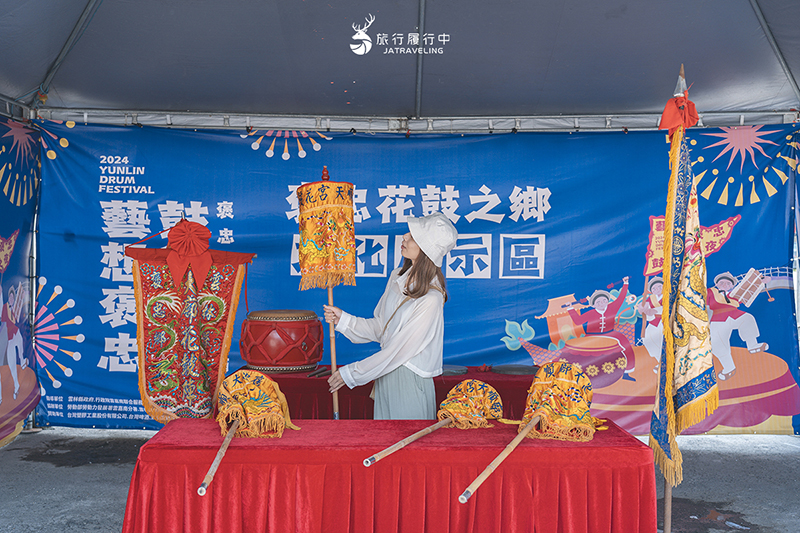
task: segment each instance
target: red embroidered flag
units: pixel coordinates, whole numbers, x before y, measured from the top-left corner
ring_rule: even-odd
[[[157,421],[164,423],[176,418],[211,418],[217,399],[217,392],[224,378],[240,291],[245,275],[245,264],[251,261],[254,255],[208,249],[209,231],[200,224],[183,220],[170,230],[168,249],[127,248],[126,255],[134,259],[133,269],[137,316],[137,338],[140,393],[145,410]]]

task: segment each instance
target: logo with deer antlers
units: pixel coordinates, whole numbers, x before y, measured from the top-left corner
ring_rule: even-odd
[[[376,19],[373,15],[369,14],[369,16],[365,17],[366,23],[363,27],[355,24],[352,25],[353,29],[356,33],[352,36],[352,39],[357,42],[350,44],[351,50],[358,55],[365,55],[370,51],[373,45],[371,37],[365,32]]]

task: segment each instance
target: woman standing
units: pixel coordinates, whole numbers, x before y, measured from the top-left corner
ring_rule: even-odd
[[[393,271],[382,296],[375,309],[373,318],[358,318],[332,306],[325,306],[325,320],[336,325],[336,329],[354,343],[380,342],[380,351],[360,361],[340,367],[328,380],[331,393],[346,385],[351,388],[375,381],[372,396],[375,402],[374,419],[436,419],[436,402],[433,378],[442,373],[443,339],[443,305],[447,298],[444,275],[441,269],[443,258],[455,246],[458,234],[450,220],[443,213],[435,213],[424,217],[408,219],[409,233],[404,235],[400,253],[405,258],[403,266]]]

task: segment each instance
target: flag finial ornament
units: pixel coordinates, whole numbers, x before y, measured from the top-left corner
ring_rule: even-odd
[[[684,92],[688,90],[686,83],[684,66],[682,63],[680,69],[676,86],[673,92],[673,97],[683,96]]]

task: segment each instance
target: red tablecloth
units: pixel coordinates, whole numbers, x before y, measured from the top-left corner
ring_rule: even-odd
[[[332,419],[332,396],[328,391],[327,378],[308,378],[306,373],[268,374],[278,383],[288,402],[292,419]],[[499,393],[504,405],[504,417],[516,420],[522,419],[528,390],[533,379],[533,375],[509,375],[478,371],[478,367],[469,367],[467,374],[454,376],[441,376],[434,378],[438,406],[452,388],[464,379],[477,379],[492,385]],[[374,403],[369,397],[373,383],[350,390],[346,386],[339,390],[339,400],[340,418],[345,419],[372,419]]]
[[[457,497],[516,435],[516,426],[497,424],[493,428],[465,430],[442,428],[370,467],[362,466],[363,459],[430,424],[424,421],[360,421],[303,420],[300,431],[287,430],[281,439],[234,439],[205,497],[196,492],[222,441],[218,425],[212,420],[179,419],[170,423],[141,448],[128,495],[123,532],[381,532],[444,532],[635,533],[656,532],[656,491],[652,450],[612,423],[587,444],[525,439],[465,504],[458,503]]]

